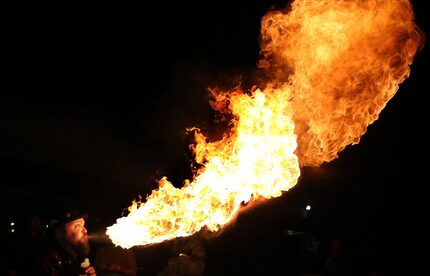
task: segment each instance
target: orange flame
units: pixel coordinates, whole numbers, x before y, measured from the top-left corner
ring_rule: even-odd
[[[299,166],[317,166],[335,159],[338,153],[348,145],[357,143],[366,130],[367,126],[376,120],[382,110],[398,89],[399,84],[409,76],[409,67],[422,42],[421,31],[413,22],[412,7],[407,0],[391,0],[317,1],[302,0],[292,3],[290,13],[283,10],[270,12],[262,18],[262,47],[259,65],[272,78],[265,88],[245,93],[238,88],[228,92],[212,92],[215,100],[211,105],[219,111],[232,114],[232,129],[219,141],[209,142],[198,129],[194,129],[196,144],[192,146],[198,163],[202,164],[191,182],[187,180],[182,188],[175,188],[165,177],[159,181],[159,189],[152,192],[143,203],[133,202],[129,215],[118,219],[117,223],[107,228],[107,233],[115,244],[127,248],[137,245],[144,245],[193,234],[205,227],[212,231],[216,231],[233,219],[243,203],[262,197],[267,198],[278,197],[295,185],[300,175]]]
[[[262,58],[259,63],[260,67],[270,71],[272,75],[271,86],[278,87],[288,86],[293,92],[291,103],[294,111],[293,118],[298,138],[298,155],[301,166],[317,166],[335,159],[338,153],[348,145],[358,143],[361,137],[366,131],[367,126],[375,121],[386,104],[394,95],[403,81],[409,76],[410,71],[409,66],[423,41],[422,33],[413,22],[414,16],[409,0],[394,0],[314,1],[304,0],[292,2],[291,12],[287,14],[283,11],[274,11],[265,15],[262,20]]]
[[[288,102],[279,103],[275,97],[268,97],[259,90],[255,91],[251,96],[246,95],[237,90],[228,95],[233,114],[238,119],[234,121],[234,127],[229,136],[225,136],[222,140],[207,144],[205,136],[197,131],[195,134],[197,142],[195,149],[197,160],[205,164],[192,183],[186,183],[183,188],[177,189],[164,177],[160,182],[160,188],[147,197],[146,203],[138,208],[136,202],[131,206],[129,216],[118,219],[116,224],[108,228],[107,233],[113,242],[127,248],[136,245],[142,245],[161,241],[181,236],[189,236],[200,230],[205,226],[214,232],[230,221],[237,212],[242,202],[247,202],[252,198],[262,196],[266,198],[277,197],[295,185],[300,174],[297,156],[293,153],[296,148],[296,137],[294,133],[294,125],[290,118],[284,114],[284,109],[288,107]],[[221,94],[219,100],[227,95]]]

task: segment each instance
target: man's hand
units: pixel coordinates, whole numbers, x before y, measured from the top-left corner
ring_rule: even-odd
[[[96,272],[94,268],[94,267],[91,266],[89,267],[85,270],[85,272],[87,276],[96,276]]]

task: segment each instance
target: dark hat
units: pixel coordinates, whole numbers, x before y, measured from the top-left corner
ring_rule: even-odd
[[[50,220],[49,222],[49,226],[50,228],[54,228],[60,225],[63,225],[67,223],[77,219],[82,218],[86,220],[88,219],[88,215],[84,213],[82,213],[77,209],[73,207],[67,207],[65,208],[59,209]]]

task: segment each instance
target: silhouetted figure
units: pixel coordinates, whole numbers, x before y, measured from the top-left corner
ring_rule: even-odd
[[[19,220],[16,226],[14,222],[10,222],[11,229],[9,230],[7,242],[2,244],[4,245],[2,252],[2,260],[4,259],[7,263],[1,268],[6,269],[6,272],[0,270],[0,275],[6,275],[10,276],[21,275],[32,275],[31,267],[34,265],[34,256],[41,244],[43,231],[41,219],[38,215],[34,214],[23,219],[22,224],[22,228]],[[15,226],[18,227],[16,232],[15,230]]]
[[[31,215],[27,222],[26,230],[22,239],[19,243],[20,243],[19,249],[20,253],[17,259],[18,264],[17,271],[18,271],[17,275],[33,275],[31,270],[36,264],[36,257],[38,252],[41,248],[43,244],[44,238],[44,234],[41,217],[37,215]]]
[[[341,238],[332,238],[330,246],[330,254],[324,266],[323,273],[324,276],[350,276],[352,271],[351,270],[351,266],[349,261],[345,253],[344,243]]]
[[[172,249],[172,257],[168,261],[167,267],[165,267],[157,276],[173,276],[171,275],[180,276],[180,275],[187,276],[199,276],[204,275],[206,264],[206,251],[203,242],[198,235],[196,235],[186,238],[180,238],[174,241],[174,245]]]
[[[137,265],[134,253],[131,249],[125,249],[119,246],[115,246],[114,244],[108,244],[98,249],[96,253],[95,261],[95,265],[99,276],[133,276],[137,275]]]

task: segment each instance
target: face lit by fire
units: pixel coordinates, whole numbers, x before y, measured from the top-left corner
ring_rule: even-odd
[[[85,220],[82,218],[80,218],[67,223],[66,223],[64,228],[65,232],[65,238],[66,242],[80,254],[83,255],[87,255],[89,252],[89,245],[87,233],[87,229],[85,227]]]

